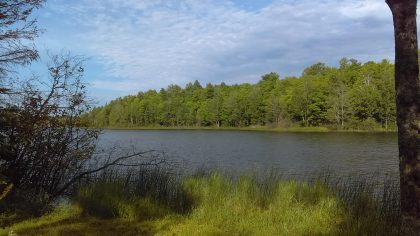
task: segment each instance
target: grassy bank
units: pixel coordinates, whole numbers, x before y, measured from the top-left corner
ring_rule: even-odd
[[[301,180],[286,179],[272,173],[264,177],[258,176],[229,177],[216,173],[210,173],[181,177],[160,169],[151,169],[134,172],[118,173],[106,173],[79,184],[73,194],[69,203],[59,206],[52,212],[42,217],[21,222],[0,230],[0,235],[7,235],[11,230],[22,235],[398,235],[399,224],[398,205],[398,190],[391,186],[386,186],[375,192],[375,184],[366,179],[354,181],[335,178],[328,174]]]
[[[212,130],[219,131],[217,130],[224,131],[248,131],[283,132],[317,132],[321,133],[330,132],[358,132],[362,133],[381,132],[386,132],[393,133],[397,130],[373,129],[375,130],[348,129],[342,130],[336,129],[332,129],[325,127],[293,127],[281,128],[259,127],[188,127],[190,126],[182,127],[174,127],[154,126],[149,127],[104,127],[105,129],[116,130]]]

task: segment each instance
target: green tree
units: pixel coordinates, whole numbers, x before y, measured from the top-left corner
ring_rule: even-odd
[[[113,105],[112,103],[110,107],[109,118],[109,125],[112,127],[116,127],[127,124],[127,122],[124,115],[125,111],[123,105],[118,102],[118,99]]]
[[[329,67],[322,63],[317,63],[305,69],[301,77],[290,77],[282,79],[274,72],[263,75],[257,84],[246,84],[227,85],[223,82],[219,85],[208,84],[203,88],[198,81],[187,84],[184,89],[174,84],[158,91],[152,90],[145,92],[141,92],[136,96],[128,96],[115,100],[101,108],[95,109],[87,118],[93,124],[128,126],[234,126],[272,126],[287,125],[298,122],[306,126],[320,126],[334,124],[344,129],[349,128],[362,128],[367,129],[382,126],[387,130],[395,122],[395,106],[391,101],[394,95],[392,74],[394,66],[386,60],[379,63],[369,62],[362,64],[356,60],[343,58],[338,68]],[[121,106],[116,112],[116,103]],[[103,108],[107,112],[100,112]]]
[[[341,126],[341,129],[344,129],[345,122],[349,114],[349,90],[350,90],[344,78],[343,73],[335,69],[330,76],[329,85],[329,96],[328,101],[329,105],[329,109],[328,111],[329,115],[335,123]]]

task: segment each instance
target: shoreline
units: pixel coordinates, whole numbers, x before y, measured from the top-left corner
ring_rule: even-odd
[[[193,131],[195,130],[200,131],[204,130],[213,131],[247,131],[270,132],[282,132],[286,133],[288,132],[293,133],[291,132],[302,133],[396,133],[398,130],[333,130],[326,127],[299,127],[279,128],[257,127],[187,127],[161,127],[105,127],[99,128],[105,130],[189,130]]]

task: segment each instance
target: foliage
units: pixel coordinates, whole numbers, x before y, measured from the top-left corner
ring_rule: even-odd
[[[21,205],[25,203],[28,207],[33,207],[60,196],[66,188],[66,183],[85,169],[84,163],[91,158],[95,148],[98,131],[93,129],[89,130],[77,128],[83,124],[78,116],[89,109],[89,104],[86,97],[86,89],[81,79],[83,75],[82,61],[77,58],[66,56],[53,56],[49,71],[49,83],[42,84],[35,80],[31,80],[21,83],[21,87],[15,88],[2,103],[1,116],[2,128],[1,126],[2,143],[0,151],[0,173],[5,176],[14,186],[13,190],[1,205],[2,210],[12,207],[14,203]]]
[[[83,59],[66,55],[52,56],[52,61],[49,67],[49,82],[37,78],[19,83],[15,88],[9,90],[8,94],[4,94],[0,109],[0,185],[6,186],[1,188],[0,212],[13,212],[25,215],[39,214],[48,209],[54,201],[68,193],[73,184],[85,177],[114,165],[123,165],[123,162],[138,157],[146,157],[147,152],[119,153],[112,150],[108,153],[103,153],[95,149],[100,130],[83,128],[87,126],[79,116],[90,109],[90,104],[82,78],[84,73]],[[158,164],[158,160],[154,159],[147,162],[143,159],[137,158],[138,161],[129,162],[131,166],[154,164]]]
[[[84,115],[84,119],[92,126],[97,127],[191,127],[195,126],[202,127],[210,126],[221,127],[251,127],[256,126],[279,127],[287,127],[294,123],[298,123],[302,126],[326,126],[338,129],[395,129],[395,96],[393,75],[394,71],[393,65],[388,61],[360,63],[356,60],[343,58],[338,68],[329,67],[321,63],[315,64],[305,69],[301,77],[297,78],[293,77],[280,79],[279,74],[271,73],[262,76],[261,80],[256,84],[235,84],[229,86],[223,83],[219,85],[208,84],[203,88],[198,81],[187,84],[185,88],[173,85],[159,91],[152,90],[145,92],[140,92],[135,96],[129,96],[117,99]]]
[[[43,4],[44,0],[12,0],[8,1],[1,1],[0,4],[0,110],[5,108],[3,103],[4,95],[10,94],[10,88],[8,88],[6,84],[15,82],[12,80],[8,82],[10,72],[13,72],[14,66],[19,65],[26,65],[38,58],[38,53],[34,46],[29,44],[30,41],[35,39],[39,35],[40,31],[37,27],[36,20],[30,17],[33,10],[39,7]],[[4,199],[8,194],[13,189],[14,185],[7,176],[2,175],[0,171],[0,200]],[[2,148],[6,141],[2,132],[0,135],[0,145]],[[0,127],[4,126],[4,120],[9,118],[7,117],[1,117],[0,122]],[[3,110],[2,110],[0,115],[4,115]]]

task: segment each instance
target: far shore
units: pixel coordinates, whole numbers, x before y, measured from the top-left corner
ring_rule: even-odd
[[[173,127],[155,126],[150,127],[102,127],[102,129],[109,130],[200,130],[223,131],[251,131],[274,132],[304,132],[325,133],[329,132],[329,133],[333,132],[342,133],[394,133],[398,130],[390,129],[387,130],[383,129],[366,130],[350,129],[343,130],[339,129],[330,129],[326,127],[292,127],[280,128],[258,127],[195,127],[187,126]]]

